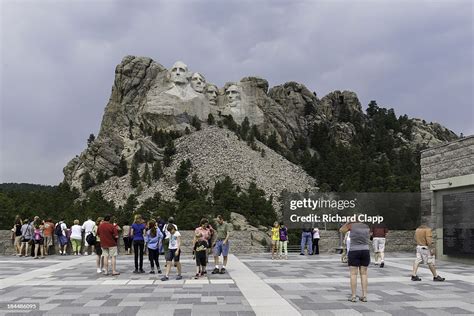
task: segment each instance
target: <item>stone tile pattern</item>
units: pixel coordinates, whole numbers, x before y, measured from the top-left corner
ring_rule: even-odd
[[[369,294],[367,303],[360,302],[354,303],[348,301],[350,294],[349,273],[347,265],[337,261],[320,261],[318,256],[298,256],[291,261],[281,260],[253,261],[255,256],[239,256],[260,278],[267,280],[284,279],[280,284],[270,284],[280,295],[299,309],[302,315],[350,315],[360,313],[364,315],[381,315],[385,313],[391,315],[433,315],[474,314],[473,283],[448,279],[444,282],[433,282],[431,274],[426,271],[418,273],[422,278],[422,282],[414,282],[410,280],[411,270],[395,268],[390,266],[390,260],[410,267],[413,262],[406,253],[401,259],[399,254],[394,254],[397,258],[386,257],[386,268],[380,268],[373,265],[369,266]],[[438,261],[439,270],[460,275],[474,277],[474,266],[450,263]],[[330,282],[310,282],[292,283],[292,279],[301,279],[306,281],[313,278]],[[347,279],[342,282],[329,280],[343,277]],[[387,281],[370,283],[370,278]],[[360,277],[358,283],[358,295],[360,295]],[[326,255],[321,259],[328,259]],[[393,281],[394,276],[398,281]]]

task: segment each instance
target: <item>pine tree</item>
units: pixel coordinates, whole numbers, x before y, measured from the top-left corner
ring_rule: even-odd
[[[215,120],[214,116],[210,113],[209,113],[207,121],[208,125],[213,125],[215,124]]]
[[[250,130],[250,125],[248,117],[245,117],[243,122],[242,123],[240,130],[240,135],[243,140],[247,140],[247,137]]]
[[[188,177],[191,166],[191,161],[188,159],[182,161],[176,172],[175,179],[176,177],[176,182],[179,183],[186,179]]]
[[[267,141],[267,143],[268,147],[278,152],[281,149],[277,139],[277,136],[275,131],[273,131],[271,135],[269,137]]]
[[[82,189],[84,192],[95,185],[95,183],[94,179],[93,179],[88,171],[86,171],[83,176],[82,179],[81,185]]]
[[[128,172],[128,168],[127,163],[124,157],[125,156],[121,156],[121,158],[119,164],[119,165],[116,171],[117,171],[116,175],[119,177],[121,177],[127,174]]]
[[[100,170],[97,175],[97,184],[101,184],[104,183],[107,178],[107,175],[101,170]]]
[[[152,176],[153,180],[157,181],[161,177],[163,173],[162,166],[160,161],[156,161],[153,165],[152,170]]]
[[[169,141],[164,151],[164,153],[163,162],[164,166],[169,167],[171,163],[172,159],[172,156],[176,153],[176,149],[174,145],[174,143],[171,139],[171,141]]]
[[[137,187],[140,181],[140,178],[138,170],[138,162],[135,160],[134,160],[131,167],[130,172],[130,182],[132,187],[135,188]]]
[[[193,116],[191,123],[191,127],[192,125],[197,131],[201,130],[201,123],[198,117],[197,116]]]
[[[130,220],[135,210],[138,205],[138,201],[135,195],[134,194],[130,194],[128,197],[126,202],[123,208],[124,217]]]
[[[144,172],[142,176],[142,181],[146,183],[149,187],[152,183],[152,179],[150,173],[149,166],[148,168],[148,163],[145,163],[145,168]]]
[[[88,147],[95,141],[95,135],[91,133],[87,141]]]

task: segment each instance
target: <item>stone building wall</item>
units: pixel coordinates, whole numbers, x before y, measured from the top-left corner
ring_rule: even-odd
[[[436,214],[432,214],[432,208],[433,190],[450,189],[439,180],[446,179],[474,174],[474,135],[473,135],[442,145],[425,150],[421,152],[421,180],[420,184],[421,196],[421,222],[435,228],[437,224]],[[436,181],[440,182],[439,187],[430,182]]]
[[[252,232],[246,231],[233,231],[230,238],[231,252],[235,254],[239,254],[260,253],[269,251],[269,245],[263,245],[256,241],[251,236]],[[386,247],[386,251],[406,251],[413,252],[415,245],[413,235],[414,231],[390,231],[387,237]],[[334,253],[339,244],[339,233],[336,231],[321,231],[320,250],[323,253]],[[0,255],[12,255],[14,250],[10,237],[10,231],[6,230],[0,230]],[[193,231],[180,231],[182,238],[184,254],[191,254],[191,247]],[[119,246],[122,253],[124,253],[123,243],[120,238]],[[295,245],[289,248],[293,251],[299,251],[299,247]]]
[[[474,262],[473,257],[443,256],[443,196],[449,194],[454,194],[474,191],[474,135],[472,135],[455,141],[425,150],[421,152],[421,179],[420,183],[421,195],[421,222],[433,228],[435,235],[434,241],[439,258],[450,260]],[[454,219],[450,217],[450,222]],[[461,219],[459,219],[461,225]]]

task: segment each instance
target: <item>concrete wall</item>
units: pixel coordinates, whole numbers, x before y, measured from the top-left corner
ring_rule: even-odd
[[[231,246],[231,252],[235,254],[261,253],[269,250],[269,246],[262,245],[252,239],[251,232],[247,231],[233,231],[230,238]],[[387,237],[386,247],[386,251],[405,251],[414,252],[415,246],[413,237],[414,231],[391,231]],[[320,252],[325,253],[334,253],[335,249],[339,246],[339,234],[335,231],[321,231],[320,248]],[[4,230],[0,230],[0,255],[12,255],[14,250],[10,237],[10,231]],[[183,247],[183,251],[186,255],[191,253],[191,247],[193,231],[179,231],[182,235]],[[119,244],[123,254],[123,243],[121,238]],[[299,251],[299,247],[289,247],[294,251]]]
[[[474,190],[474,135],[425,150],[421,152],[421,180],[420,184],[421,194],[421,219],[422,223],[432,227],[437,236],[435,240],[436,243],[438,256],[447,257],[440,255],[444,252],[442,248],[443,242],[443,220],[442,197],[446,194],[465,192]],[[444,259],[465,261],[466,258],[451,258]],[[474,259],[468,259],[472,263]]]

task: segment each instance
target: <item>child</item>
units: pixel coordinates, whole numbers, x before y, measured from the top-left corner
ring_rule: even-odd
[[[157,228],[156,220],[150,220],[148,223],[148,229],[146,233],[145,241],[147,245],[148,249],[149,261],[150,261],[151,269],[150,274],[155,274],[154,265],[156,264],[158,274],[162,273],[159,263],[159,249],[163,236],[162,232]]]
[[[194,278],[197,279],[201,276],[206,276],[207,254],[208,245],[207,241],[200,239],[199,239],[195,242],[194,246],[194,250],[196,262],[196,274]]]
[[[280,238],[280,227],[278,222],[276,221],[275,221],[271,231],[272,231],[272,260],[273,258],[274,260],[278,250],[278,245]]]
[[[169,280],[169,275],[171,268],[171,263],[173,260],[177,269],[178,274],[175,280],[182,280],[181,271],[181,263],[179,262],[180,254],[180,247],[181,243],[180,234],[176,229],[176,225],[168,225],[167,230],[169,233],[169,244],[168,251],[166,255],[166,270],[165,275],[160,279],[163,281]]]
[[[285,256],[285,260],[289,259],[288,258],[287,243],[288,245],[288,231],[286,227],[283,222],[280,223],[279,236],[279,258],[281,259],[284,251]]]

